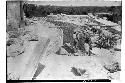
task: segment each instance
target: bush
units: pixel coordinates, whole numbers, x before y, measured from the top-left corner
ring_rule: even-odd
[[[11,44],[15,44],[15,43],[14,39],[11,39],[7,41],[6,44],[8,46],[13,45]]]
[[[114,44],[115,46],[117,42],[115,41],[117,41],[116,37],[112,35],[111,37],[110,35],[106,36],[103,34],[99,36],[97,40],[96,45],[97,47],[102,48],[109,49],[114,47]]]

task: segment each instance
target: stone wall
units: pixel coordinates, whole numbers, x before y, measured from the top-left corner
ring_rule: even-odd
[[[10,28],[10,29],[13,28],[19,28],[22,20],[23,20],[23,15],[24,17],[23,12],[22,3],[24,2],[21,1],[7,1],[6,4],[7,8],[6,6],[7,10],[6,8],[6,13],[7,17],[6,15],[7,23],[7,29]]]

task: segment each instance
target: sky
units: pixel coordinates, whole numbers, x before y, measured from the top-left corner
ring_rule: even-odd
[[[106,1],[102,0],[69,0],[71,1],[67,0],[63,1],[65,0],[61,1],[63,0],[59,1],[61,0],[56,1],[58,0],[51,1],[53,0],[50,1],[46,0],[48,1],[42,0],[44,1],[30,1],[27,3],[33,3],[39,5],[50,5],[63,6],[121,6],[121,1],[114,1],[106,0],[108,1],[104,0]]]

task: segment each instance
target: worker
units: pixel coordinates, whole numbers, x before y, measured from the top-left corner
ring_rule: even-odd
[[[74,45],[73,47],[75,52],[77,52],[78,47],[77,49],[78,41],[78,40],[76,36],[77,34],[75,31],[73,35],[74,43],[73,41]]]
[[[85,38],[83,37],[85,37],[83,33],[81,32],[79,32],[77,36],[78,46],[77,44],[78,50],[82,52],[85,51],[84,45],[85,41]]]
[[[84,45],[86,53],[90,56],[90,51],[92,48],[91,44],[91,40],[89,36],[87,37],[86,37]]]
[[[84,46],[81,46],[85,48],[81,50],[83,50],[89,55],[90,55],[91,45],[91,39],[89,34],[88,31],[87,32],[83,32],[81,36],[82,45]]]

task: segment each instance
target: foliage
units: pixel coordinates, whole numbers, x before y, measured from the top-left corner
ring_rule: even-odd
[[[32,18],[30,17],[36,16],[34,17],[46,16],[50,14],[50,13],[57,14],[63,13],[69,15],[87,15],[89,13],[94,13],[92,14],[97,13],[104,13],[102,12],[108,13],[112,13],[112,15],[110,16],[108,16],[108,20],[115,22],[120,20],[122,15],[121,10],[122,12],[122,10],[121,6],[115,6],[107,7],[103,6],[105,7],[90,6],[56,6],[44,5],[46,6],[40,5],[38,6],[34,4],[29,4],[25,3],[23,6],[24,12],[26,16],[27,17]]]
[[[99,36],[97,40],[96,45],[97,47],[102,48],[108,49],[113,48],[114,44],[115,46],[117,42],[116,43],[117,39],[116,37],[112,35],[108,35],[106,36],[103,34]]]

